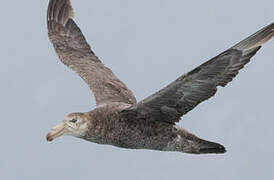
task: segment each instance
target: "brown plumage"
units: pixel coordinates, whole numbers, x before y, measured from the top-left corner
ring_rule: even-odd
[[[118,79],[110,69],[103,65],[99,59],[90,48],[80,29],[73,20],[73,11],[70,0],[50,0],[48,8],[47,21],[49,38],[52,43],[57,54],[62,62],[76,72],[88,85],[92,91],[95,97],[97,106],[94,110],[84,113],[73,113],[65,117],[64,121],[52,130],[47,136],[47,140],[51,141],[55,138],[64,134],[72,135],[93,142],[101,144],[109,144],[119,147],[135,149],[149,149],[165,151],[177,151],[196,154],[207,153],[224,153],[225,149],[222,145],[215,143],[203,140],[179,127],[175,123],[179,121],[182,116],[193,109],[199,104],[213,96],[216,92],[218,86],[226,86],[250,60],[256,53],[260,49],[262,44],[271,39],[274,35],[274,22],[266,27],[188,73],[183,75],[163,89],[147,98],[137,103],[133,93],[127,88],[125,84]]]

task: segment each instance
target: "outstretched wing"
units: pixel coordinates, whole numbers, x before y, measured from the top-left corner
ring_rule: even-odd
[[[118,79],[111,70],[102,64],[101,62],[91,49],[84,36],[79,28],[73,20],[73,11],[70,0],[50,0],[48,8],[47,17],[48,32],[49,38],[53,45],[57,54],[62,62],[76,72],[88,85],[93,92],[96,100],[97,105],[114,102],[123,102],[131,104],[135,104],[136,100],[132,92],[127,88],[125,84]]]
[[[255,55],[258,50],[260,49],[261,45],[270,39],[274,36],[274,22],[272,24],[266,27],[242,41],[231,48],[201,65],[192,71],[180,77],[163,89],[133,106],[123,112],[126,115],[131,115],[150,120],[158,121],[162,121],[170,123],[174,123],[179,121],[181,116],[192,110],[197,105],[213,96],[216,92],[218,86],[224,86],[232,80],[244,66],[249,62],[251,57]]]

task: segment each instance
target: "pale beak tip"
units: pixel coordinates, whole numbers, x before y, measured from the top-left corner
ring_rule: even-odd
[[[46,136],[46,140],[49,142],[53,141],[53,137],[52,137],[51,133],[48,133]]]
[[[55,127],[51,129],[51,130],[46,136],[46,140],[49,142],[53,141],[54,139],[65,134],[66,130],[65,125],[63,122],[61,123]]]

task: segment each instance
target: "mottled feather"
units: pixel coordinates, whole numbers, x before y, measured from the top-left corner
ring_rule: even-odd
[[[104,65],[94,53],[91,49],[84,36],[79,28],[73,20],[73,10],[71,4],[69,0],[50,0],[48,9],[47,18],[48,32],[49,38],[53,45],[57,54],[62,62],[69,67],[75,71],[88,85],[94,94],[97,106],[100,105],[115,102],[122,102],[130,104],[135,104],[136,100],[132,92],[128,89],[124,83],[117,78],[111,70]]]

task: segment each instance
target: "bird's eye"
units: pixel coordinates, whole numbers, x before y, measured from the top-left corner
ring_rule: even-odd
[[[77,122],[77,119],[71,119],[70,122],[75,123]]]

